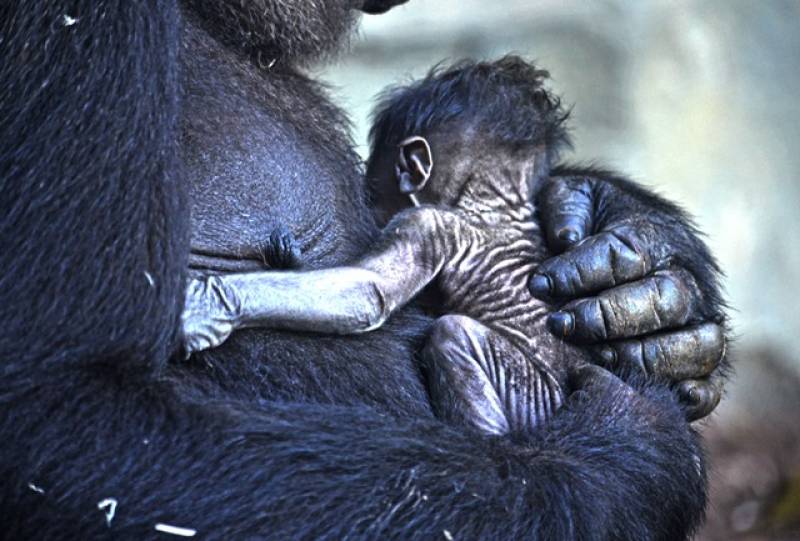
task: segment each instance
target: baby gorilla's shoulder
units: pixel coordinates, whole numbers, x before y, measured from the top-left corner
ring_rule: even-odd
[[[397,214],[385,227],[385,231],[403,235],[415,234],[424,235],[437,234],[443,231],[451,231],[468,226],[466,220],[455,210],[432,205],[423,205],[418,207],[409,208]]]
[[[468,247],[475,247],[483,244],[484,234],[475,228],[459,210],[431,205],[423,205],[405,210],[395,216],[383,230],[382,241],[385,245],[402,246],[405,251],[413,253],[414,259],[436,267],[450,261]]]

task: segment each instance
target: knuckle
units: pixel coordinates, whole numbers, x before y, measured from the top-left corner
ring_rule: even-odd
[[[649,374],[662,374],[667,364],[668,355],[663,346],[661,340],[657,339],[643,341],[643,361]]]
[[[591,186],[584,176],[571,176],[567,177],[552,177],[545,190],[545,200],[542,202],[552,207],[554,211],[568,212],[574,208],[583,211],[588,203],[592,198]]]
[[[608,318],[613,318],[613,311],[609,307],[608,300],[598,298],[584,301],[578,304],[575,311],[578,316],[578,323],[582,323],[588,339],[599,341],[608,340],[610,326],[614,323]]]
[[[726,340],[722,328],[718,325],[712,323],[700,326],[696,331],[697,335],[696,342],[696,350],[698,353],[699,363],[704,373],[708,374],[718,367],[721,363],[725,356],[726,348]]]
[[[626,365],[636,368],[642,372],[647,374],[647,369],[644,357],[644,350],[642,342],[639,340],[632,340],[625,343],[620,356]]]
[[[723,330],[721,326],[714,323],[709,323],[701,326],[698,330],[700,334],[700,338],[707,350],[714,352],[722,352],[725,348],[726,342]]]
[[[575,292],[583,290],[583,285],[587,283],[586,277],[582,271],[582,266],[578,261],[572,260],[569,265],[565,266],[565,271],[563,278],[564,283],[563,286],[564,290],[568,292]]]
[[[563,265],[563,256],[559,255],[556,255],[544,261],[538,265],[534,272],[538,274],[547,275],[552,278],[554,274],[559,267]]]
[[[646,253],[641,247],[636,232],[629,227],[618,227],[606,233],[606,241],[608,245],[608,254],[610,267],[615,277],[617,283],[624,282],[642,276],[648,272],[650,267]]]
[[[684,287],[683,283],[673,271],[659,271],[654,276],[652,281],[653,291],[654,307],[659,317],[669,324],[679,324],[689,320],[690,312],[689,291]]]
[[[618,338],[635,337],[649,330],[651,326],[647,312],[651,303],[647,302],[647,296],[642,294],[640,285],[627,285],[603,292],[599,296],[602,302],[604,321],[610,336]]]
[[[546,275],[550,278],[552,286],[553,294],[557,296],[568,296],[579,290],[580,282],[580,273],[579,268],[575,261],[562,256],[558,256],[551,259],[539,266],[537,273]]]

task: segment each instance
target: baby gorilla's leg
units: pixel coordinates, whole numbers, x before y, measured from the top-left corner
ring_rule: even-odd
[[[422,352],[423,363],[427,373],[428,387],[434,412],[442,419],[455,424],[471,426],[483,432],[494,434],[506,434],[510,428],[503,403],[497,391],[490,367],[497,367],[491,345],[491,330],[472,319],[464,316],[447,315],[438,319],[433,323],[432,331]]]
[[[474,319],[465,316],[447,315],[436,320],[422,353],[432,405],[437,416],[449,422],[470,426],[488,434],[504,434],[510,431],[524,431],[533,429],[536,425],[551,417],[562,401],[561,387],[553,376],[543,369],[537,369],[522,351],[504,337]]]

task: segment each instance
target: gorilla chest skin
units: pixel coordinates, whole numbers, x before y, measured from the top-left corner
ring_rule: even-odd
[[[188,20],[183,36],[182,59],[184,93],[181,124],[182,175],[190,190],[192,267],[219,272],[264,269],[262,250],[275,226],[282,224],[292,231],[301,243],[305,269],[337,265],[363,252],[378,231],[363,197],[363,174],[344,127],[344,118],[318,86],[304,76],[278,66],[259,68],[225,48]],[[356,337],[333,337],[257,329],[238,332],[223,347],[201,354],[198,364],[216,368],[203,375],[218,380],[211,393],[230,388],[253,395],[253,399],[299,399],[341,403],[364,402],[393,413],[429,416],[427,398],[413,359],[413,349],[429,320],[409,309],[380,331]]]
[[[193,252],[238,260],[238,269],[263,268],[260,252],[273,229],[279,224],[288,227],[302,243],[305,265],[334,264],[356,254],[359,236],[353,232],[368,232],[371,225],[359,195],[363,190],[362,177],[339,111],[332,106],[321,89],[303,75],[277,64],[260,68],[238,54],[221,46],[202,30],[188,22],[184,32],[182,60],[184,93],[181,146],[192,211],[191,241]]]

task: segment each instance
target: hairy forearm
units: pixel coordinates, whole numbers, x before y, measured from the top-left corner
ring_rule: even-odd
[[[199,406],[178,398],[168,381],[158,383],[71,372],[39,390],[16,396],[17,406],[32,402],[25,416],[3,401],[0,419],[7,437],[4,470],[5,508],[4,522],[4,529],[17,539],[42,538],[42,524],[61,524],[61,538],[152,538],[157,522],[196,530],[197,538],[332,539],[354,538],[401,539],[408,530],[425,539],[441,538],[446,529],[457,539],[685,539],[699,521],[704,504],[703,454],[666,389],[642,389],[643,403],[613,389],[588,392],[558,412],[548,429],[516,440],[482,437],[428,417],[391,417],[371,407],[261,400],[257,403],[239,404],[221,399]],[[108,525],[96,503],[105,495],[119,500],[118,514]],[[315,509],[300,521],[297,509]],[[45,437],[61,445],[38,445]],[[163,472],[171,472],[169,483],[163,482]],[[29,482],[46,493],[35,493]],[[85,460],[64,460],[79,455]]]

